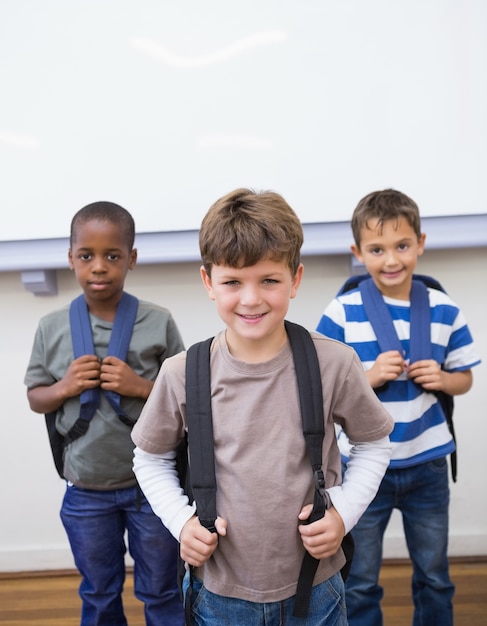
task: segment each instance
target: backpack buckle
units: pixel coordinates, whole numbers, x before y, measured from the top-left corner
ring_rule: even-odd
[[[321,468],[314,471],[314,476],[315,490],[323,497],[324,497],[325,489],[325,482],[323,470]]]

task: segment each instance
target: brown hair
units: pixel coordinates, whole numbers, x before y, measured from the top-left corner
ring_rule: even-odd
[[[250,267],[266,257],[278,262],[285,261],[294,276],[300,264],[300,251],[303,241],[303,231],[300,219],[280,194],[270,191],[256,192],[250,189],[240,188],[229,193],[218,200],[211,206],[202,222],[199,234],[200,253],[205,270],[210,277],[213,264],[224,265],[234,268]]]
[[[372,219],[378,219],[379,230],[382,229],[384,222],[391,220],[397,221],[402,217],[406,219],[417,235],[418,239],[421,237],[421,226],[419,210],[418,206],[410,197],[399,191],[392,189],[386,189],[381,191],[377,191],[370,193],[360,200],[354,211],[351,222],[351,226],[354,239],[356,245],[360,250],[360,245],[361,229],[368,227],[368,221]]]

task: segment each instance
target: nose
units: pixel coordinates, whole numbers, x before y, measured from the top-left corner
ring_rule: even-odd
[[[260,304],[261,300],[260,291],[258,287],[253,285],[247,285],[240,291],[240,301],[243,306],[254,307]]]
[[[397,265],[397,260],[395,250],[387,250],[385,254],[385,265],[388,266],[393,266]]]
[[[102,256],[96,256],[92,258],[91,271],[94,273],[103,273],[106,271],[104,259]]]

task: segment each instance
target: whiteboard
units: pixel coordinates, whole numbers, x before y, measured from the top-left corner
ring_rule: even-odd
[[[286,198],[304,223],[347,221],[358,200],[371,190],[394,186],[416,199],[424,217],[485,213],[484,181],[487,162],[487,4],[484,0],[271,0],[166,2],[159,0],[3,0],[0,5],[0,148],[2,224],[0,242],[67,237],[72,214],[88,202],[107,199],[124,205],[134,216],[138,233],[196,230],[208,208],[220,196],[239,186],[276,190]]]

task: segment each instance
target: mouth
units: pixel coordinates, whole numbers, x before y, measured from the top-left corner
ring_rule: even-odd
[[[251,321],[249,322],[257,321],[265,317],[266,313],[254,314],[245,314],[237,313],[238,317],[246,321]]]
[[[90,282],[89,285],[91,288],[96,290],[105,288],[110,284],[107,282]]]
[[[401,269],[391,272],[393,271],[384,271],[381,273],[384,278],[389,279],[393,279],[398,277],[402,274],[403,270]]]

